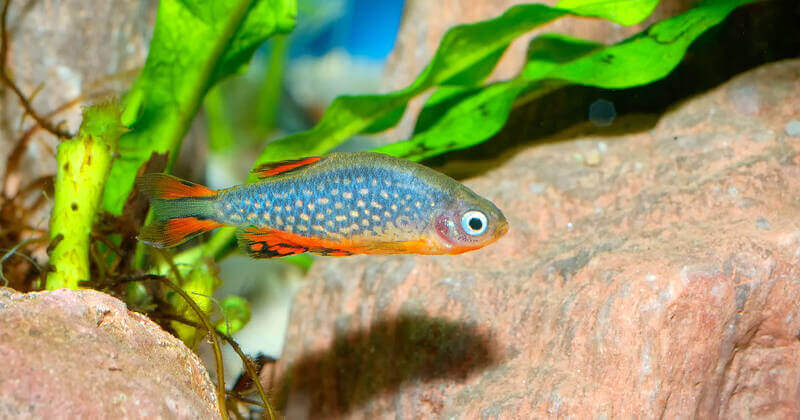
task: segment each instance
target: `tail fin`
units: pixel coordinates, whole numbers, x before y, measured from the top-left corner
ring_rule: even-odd
[[[158,248],[175,246],[205,232],[223,225],[212,219],[214,202],[217,192],[201,185],[192,183],[167,174],[155,173],[146,175],[137,179],[136,184],[140,191],[151,198],[151,207],[154,211],[155,221],[141,229],[138,239],[153,246]]]
[[[197,184],[163,173],[150,173],[136,179],[136,184],[140,191],[153,199],[163,199],[165,200],[174,199],[204,197],[211,197],[216,196],[217,192],[201,185]]]

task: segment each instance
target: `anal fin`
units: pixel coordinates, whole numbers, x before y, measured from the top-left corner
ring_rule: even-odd
[[[265,228],[251,227],[237,229],[237,235],[239,246],[253,258],[268,258],[299,254],[306,252],[326,256],[348,256],[358,252],[354,250],[342,249],[342,245],[334,241],[298,235],[282,231]]]
[[[269,258],[300,254],[308,251],[308,248],[297,244],[289,237],[285,237],[286,233],[269,229],[260,229],[253,227],[242,228],[237,230],[237,235],[239,246],[253,258]]]
[[[155,247],[159,248],[175,246],[188,240],[198,235],[222,226],[223,225],[213,220],[194,217],[180,217],[155,222],[142,228],[137,238],[142,241]]]

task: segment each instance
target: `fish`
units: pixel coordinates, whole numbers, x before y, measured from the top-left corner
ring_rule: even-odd
[[[380,153],[361,152],[357,153],[338,153],[263,164],[253,170],[256,181],[220,190],[216,190],[163,173],[151,173],[137,178],[136,185],[149,198],[155,221],[141,229],[137,239],[157,248],[173,247],[201,234],[222,226],[235,226],[238,245],[253,258],[268,258],[307,253],[329,256],[345,256],[357,254],[421,254],[426,255],[459,254],[484,247],[496,241],[508,231],[508,221],[498,207],[454,179],[420,164]]]

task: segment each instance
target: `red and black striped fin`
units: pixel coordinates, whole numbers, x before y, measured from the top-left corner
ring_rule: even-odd
[[[223,225],[213,220],[199,217],[190,216],[156,221],[142,228],[137,238],[138,239],[152,246],[160,248],[174,246],[184,242],[196,236],[214,229]]]
[[[150,173],[136,179],[136,184],[139,190],[151,198],[169,200],[173,199],[211,197],[216,196],[217,192],[202,185],[183,180],[174,176],[163,173]]]
[[[237,234],[240,247],[254,258],[268,258],[299,254],[306,252],[328,256],[344,256],[353,255],[353,251],[336,248],[336,242],[293,234],[283,231],[267,229],[260,229],[253,227],[238,229]]]
[[[259,166],[252,171],[259,178],[267,178],[278,174],[287,173],[310,165],[315,163],[321,159],[321,157],[307,157],[302,159],[288,160],[266,163]]]
[[[308,251],[307,247],[297,244],[291,234],[284,232],[267,229],[258,229],[254,227],[249,227],[237,230],[237,235],[239,246],[253,258],[269,258],[300,254]]]

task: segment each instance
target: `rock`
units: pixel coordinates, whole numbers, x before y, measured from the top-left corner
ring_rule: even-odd
[[[800,137],[800,120],[794,120],[787,123],[785,129],[786,133],[790,136],[795,137]]]
[[[466,184],[496,203],[510,220],[510,233],[493,246],[459,256],[372,256],[318,259],[310,271],[311,282],[296,295],[284,353],[276,367],[275,383],[261,379],[279,393],[279,402],[289,418],[689,418],[797,418],[800,414],[800,311],[800,144],[783,131],[800,109],[800,59],[762,66],[674,107],[644,129],[630,129],[641,117],[621,114],[608,129],[586,123],[515,151],[503,164]],[[573,160],[573,154],[602,149],[603,159],[593,168]]]
[[[207,373],[197,357],[178,340],[142,315],[126,310],[124,303],[110,296],[91,290],[62,290],[24,294],[0,287],[0,360],[4,361],[0,374],[0,418],[218,418],[216,395]]]
[[[121,0],[55,0],[51,1],[11,1],[8,13],[8,28],[9,54],[6,69],[23,93],[32,98],[31,104],[41,116],[47,116],[54,125],[65,122],[65,129],[70,132],[77,132],[81,119],[81,104],[92,103],[107,97],[121,95],[143,65],[152,33],[157,1],[151,0],[132,2]],[[29,142],[21,167],[23,173],[6,180],[7,193],[13,195],[19,187],[37,177],[54,173],[55,167],[54,151],[59,140],[39,129]],[[22,118],[22,108],[17,97],[4,88],[0,100],[0,150],[9,150],[24,131],[34,126],[32,118]],[[0,171],[4,171],[6,163],[4,154],[0,154]]]

